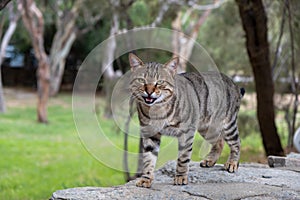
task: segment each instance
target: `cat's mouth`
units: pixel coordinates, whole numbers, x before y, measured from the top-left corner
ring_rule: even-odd
[[[154,98],[147,96],[149,97],[143,97],[144,100],[146,104],[153,104],[157,99],[158,98]]]

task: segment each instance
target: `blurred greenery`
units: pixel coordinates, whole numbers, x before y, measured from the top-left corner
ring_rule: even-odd
[[[149,6],[145,3],[147,2],[143,1],[139,0],[141,1],[137,1],[130,7],[129,12],[128,12],[131,19],[136,26],[140,26],[149,24],[150,22],[150,15]]]

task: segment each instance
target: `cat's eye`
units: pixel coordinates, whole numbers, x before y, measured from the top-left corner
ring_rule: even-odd
[[[143,78],[139,78],[136,80],[140,83],[145,83],[145,80]]]
[[[158,80],[157,83],[159,85],[163,84],[165,82],[162,80]]]

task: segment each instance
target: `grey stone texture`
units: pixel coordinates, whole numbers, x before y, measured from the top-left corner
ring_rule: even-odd
[[[195,199],[226,199],[260,200],[258,199],[268,200],[275,199],[300,200],[300,174],[298,170],[292,170],[283,167],[279,168],[270,168],[269,166],[260,164],[241,164],[237,173],[229,173],[223,169],[223,166],[218,164],[211,168],[201,168],[198,162],[190,162],[189,184],[184,186],[173,186],[173,180],[176,163],[175,161],[170,161],[163,167],[156,171],[156,176],[153,184],[150,189],[135,187],[135,180],[124,185],[109,187],[84,187],[61,190],[54,192],[50,200],[89,200],[112,199],[120,200],[143,199],[168,199],[172,200]]]

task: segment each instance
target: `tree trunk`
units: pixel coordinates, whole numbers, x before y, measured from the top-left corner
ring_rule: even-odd
[[[175,31],[176,30],[173,34],[173,39],[172,43],[174,51],[173,54],[174,57],[180,55],[184,57],[186,59],[180,59],[179,63],[179,67],[177,70],[178,73],[186,72],[187,65],[187,61],[190,57],[195,43],[194,41],[197,39],[200,29],[201,25],[204,23],[211,12],[211,8],[204,11],[204,12],[194,25],[192,25],[190,33],[185,33],[190,36],[188,37],[187,38],[184,34],[180,33],[185,31],[182,30],[182,13],[183,12],[179,11],[176,18],[172,23],[172,27]],[[192,21],[191,24],[193,23]]]
[[[63,1],[56,1],[56,5],[55,7],[57,13],[65,13],[63,14],[58,14],[56,21],[56,28],[57,30],[53,39],[51,50],[49,58],[50,62],[51,76],[50,91],[50,95],[52,96],[56,95],[59,91],[65,67],[65,61],[76,38],[76,26],[75,22],[79,13],[78,9],[82,6],[83,0],[77,0],[70,11],[62,10],[61,9]]]
[[[0,3],[0,10],[3,10],[1,9],[5,8],[5,6],[12,0],[1,0]]]
[[[41,12],[37,7],[33,0],[18,0],[19,9],[22,14],[22,18],[25,26],[31,37],[31,39],[34,50],[35,55],[38,61],[37,77],[38,93],[38,99],[37,112],[38,122],[44,123],[48,123],[47,112],[47,105],[49,96],[50,80],[50,67],[47,55],[44,48],[44,40],[43,36],[44,32],[44,21],[43,16]]]
[[[6,112],[6,108],[4,96],[3,86],[2,82],[2,78],[1,74],[2,76],[1,70],[1,66],[0,69],[0,113],[2,113]]]
[[[114,9],[112,15],[112,22],[111,26],[110,33],[111,38],[107,44],[106,53],[106,55],[102,63],[102,71],[104,75],[104,85],[106,98],[106,102],[105,113],[104,112],[105,117],[110,118],[112,117],[112,113],[110,105],[111,105],[111,96],[113,88],[116,82],[117,78],[119,78],[120,74],[116,73],[113,67],[113,63],[112,62],[114,59],[115,52],[117,45],[114,37],[111,36],[113,36],[118,33],[119,29],[119,24],[120,22],[119,15],[118,11],[120,2],[117,0],[110,0],[112,6],[113,5]]]
[[[75,30],[66,35],[64,35],[68,37],[61,37],[63,36],[57,33],[56,32],[51,50],[50,59],[51,78],[51,82],[50,86],[51,90],[50,91],[50,95],[52,96],[56,95],[59,91],[64,71],[66,58],[69,53],[72,46],[76,38]],[[66,33],[66,29],[65,31],[60,30],[59,33],[63,32]],[[55,36],[59,35],[59,37]]]
[[[44,123],[48,123],[47,112],[47,106],[49,97],[50,81],[50,66],[48,62],[47,56],[45,53],[40,60],[39,58],[39,63],[37,71],[37,75],[38,95],[38,99],[37,114],[38,122]]]
[[[14,7],[13,2],[11,4],[10,2],[7,6],[9,10],[9,26],[3,37],[1,42],[0,55],[0,113],[4,113],[6,110],[5,101],[3,91],[2,77],[1,68],[5,54],[7,46],[8,46],[10,40],[16,29],[18,20],[19,20],[20,15],[14,11]]]
[[[261,0],[236,0],[239,8],[239,11],[242,22],[243,28],[246,34],[246,45],[249,58],[254,75],[257,95],[257,113],[263,144],[267,155],[282,155],[284,154],[279,137],[277,133],[277,129],[275,123],[274,105],[273,101],[274,89],[269,53],[269,47],[267,35],[267,19],[263,4]]]
[[[288,10],[288,20],[290,36],[291,54],[291,73],[292,71],[291,78],[291,88],[294,98],[294,100],[292,110],[292,115],[291,130],[288,139],[288,147],[292,148],[293,146],[293,141],[294,135],[296,131],[296,122],[297,118],[296,117],[298,110],[299,101],[298,96],[298,88],[299,84],[297,78],[296,71],[295,54],[294,35],[293,28],[292,17],[290,1],[289,0],[285,0],[285,4]]]

